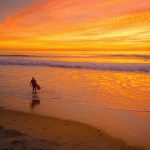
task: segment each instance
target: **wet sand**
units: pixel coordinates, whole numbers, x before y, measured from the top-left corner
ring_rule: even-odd
[[[22,150],[26,149],[51,150],[93,150],[91,149],[98,150],[144,150],[144,148],[137,146],[131,146],[129,145],[121,139],[117,139],[109,135],[109,134],[102,130],[97,129],[88,125],[80,123],[67,120],[62,120],[57,118],[41,116],[17,111],[7,110],[1,106],[0,113],[0,149]]]

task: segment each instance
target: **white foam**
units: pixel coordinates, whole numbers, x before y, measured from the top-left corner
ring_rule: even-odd
[[[45,66],[54,67],[69,68],[86,69],[102,70],[106,70],[123,71],[134,71],[139,72],[137,71],[144,72],[150,72],[150,64],[130,63],[103,63],[85,62],[68,62],[62,61],[42,60],[22,59],[14,58],[0,57],[0,65],[17,65],[34,66]]]

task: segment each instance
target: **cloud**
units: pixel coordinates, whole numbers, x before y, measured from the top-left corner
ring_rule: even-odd
[[[82,47],[83,41],[92,47],[96,43],[95,47],[101,47],[102,41],[105,46],[109,42],[113,44],[119,44],[123,42],[131,43],[137,45],[137,42],[144,44],[148,46],[146,39],[149,34],[150,16],[149,17],[150,2],[146,0],[128,0],[124,1],[120,0],[94,0],[90,1],[84,0],[73,0],[69,1],[57,0],[34,0],[30,6],[25,7],[21,10],[5,18],[0,24],[0,39],[12,41],[13,40],[24,43],[25,39],[31,41],[28,46],[32,48],[32,42],[37,43],[39,42],[44,45],[50,42],[52,43],[47,45],[48,48],[55,47],[55,44],[60,43],[64,49],[63,41],[68,42],[68,46],[72,47],[72,43]]]

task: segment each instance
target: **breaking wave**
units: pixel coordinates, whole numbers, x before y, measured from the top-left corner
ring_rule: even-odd
[[[34,58],[38,57],[53,58],[58,58],[60,57],[65,58],[69,58],[67,57],[72,58],[136,58],[141,59],[139,58],[144,59],[150,60],[148,59],[150,59],[150,55],[146,55],[142,54],[144,55],[128,54],[97,54],[93,55],[95,54],[91,55],[69,55],[71,56],[64,55],[60,54],[62,55],[35,55],[25,54],[21,55],[15,54],[17,55],[13,54],[6,54],[8,55],[4,54],[5,55],[1,54],[0,53],[0,57],[6,57],[10,58],[8,57],[12,58],[14,57],[18,58],[17,57],[23,58],[36,57]]]
[[[32,66],[44,66],[55,67],[68,68],[85,69],[102,70],[120,71],[125,71],[146,72],[150,72],[150,64],[131,63],[103,63],[85,62],[69,62],[61,61],[43,60],[33,60],[19,59],[5,58],[0,57],[0,65],[15,65]]]

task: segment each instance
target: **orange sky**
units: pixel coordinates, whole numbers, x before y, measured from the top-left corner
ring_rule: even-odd
[[[13,12],[9,12],[9,9],[2,9],[4,15],[0,22],[0,50],[7,49],[11,50],[16,49],[57,49],[61,50],[72,49],[83,49],[90,50],[88,49],[96,50],[94,49],[105,50],[150,50],[150,0],[42,0],[32,0],[32,3],[28,4],[24,4],[24,7],[19,8],[15,7]],[[7,5],[4,6],[7,8]],[[0,4],[0,8],[2,7]]]

